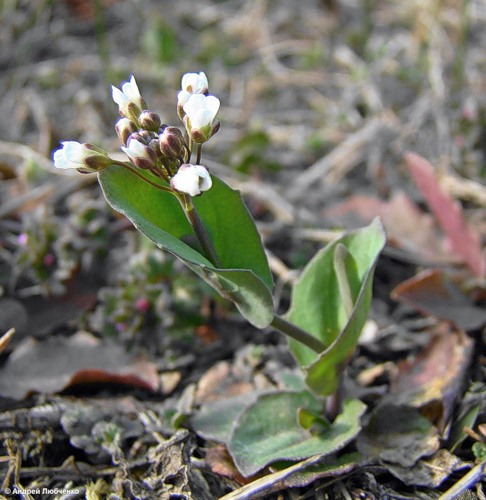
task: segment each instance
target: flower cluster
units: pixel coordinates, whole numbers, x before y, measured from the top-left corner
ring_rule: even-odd
[[[112,87],[112,96],[119,109],[121,117],[114,128],[123,145],[121,149],[128,156],[129,162],[121,162],[109,157],[107,153],[96,146],[70,141],[62,142],[63,147],[54,153],[54,163],[57,168],[64,169],[74,168],[83,173],[98,172],[114,164],[123,166],[133,171],[144,170],[161,179],[167,183],[160,189],[197,196],[211,188],[212,184],[211,176],[205,167],[200,165],[201,147],[219,130],[219,123],[215,118],[220,106],[220,101],[209,93],[207,76],[203,73],[186,73],[182,78],[181,87],[177,97],[177,112],[184,126],[184,130],[163,123],[159,115],[148,109],[133,76],[119,88]],[[196,157],[195,164],[191,163],[191,156],[195,151]]]

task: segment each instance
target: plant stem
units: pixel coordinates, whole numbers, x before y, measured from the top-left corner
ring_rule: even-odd
[[[315,337],[291,323],[282,317],[277,315],[275,315],[272,321],[271,326],[288,336],[300,342],[316,352],[319,353],[323,352],[327,347],[319,340]]]
[[[137,169],[131,166],[127,163],[125,162],[121,162],[115,161],[112,163],[123,167],[130,171],[135,175],[147,183],[156,188],[164,191],[171,192],[172,192],[172,189],[166,186],[164,186],[152,181],[143,175],[138,172]]]
[[[179,198],[188,219],[203,250],[204,254],[212,263],[215,267],[222,267],[222,266],[215,249],[193,204],[192,199],[188,194],[182,194]]]
[[[344,367],[339,365],[338,370],[338,383],[336,391],[332,394],[327,397],[325,403],[325,415],[330,421],[334,421],[337,416],[342,412],[343,391],[343,387]]]
[[[201,160],[202,152],[202,144],[197,144],[197,149],[196,164],[199,165]]]

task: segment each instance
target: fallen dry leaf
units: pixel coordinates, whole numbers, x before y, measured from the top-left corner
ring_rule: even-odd
[[[391,385],[391,397],[395,404],[406,404],[420,409],[422,415],[426,415],[443,432],[462,390],[468,368],[472,359],[474,345],[472,340],[460,330],[454,330],[446,323],[441,323],[437,328],[429,343],[415,359],[402,361],[397,367],[397,374]]]
[[[230,478],[240,484],[246,484],[250,481],[248,478],[244,478],[238,471],[235,466],[231,456],[224,445],[219,445],[210,448],[207,450],[205,460],[215,474]]]
[[[408,486],[418,486],[432,488],[436,488],[442,484],[452,473],[468,466],[457,457],[446,450],[443,449],[439,450],[430,458],[421,460],[411,467],[403,467],[395,465],[387,465],[387,469],[396,477]]]
[[[21,399],[34,392],[47,393],[58,392],[77,384],[98,383],[109,383],[140,387],[144,389],[154,391],[158,389],[159,381],[157,370],[155,365],[145,360],[135,360],[124,351],[122,347],[105,340],[100,340],[85,332],[79,332],[71,337],[53,337],[40,341],[30,338],[25,340],[16,348],[0,371],[0,395],[16,399]]]
[[[486,309],[475,306],[447,276],[442,270],[433,269],[424,271],[401,283],[391,291],[391,297],[395,300],[407,303],[425,314],[429,314],[437,318],[451,321],[458,327],[466,331],[478,329],[486,323]]]
[[[484,277],[486,269],[486,262],[483,255],[479,236],[472,228],[467,225],[461,206],[458,202],[451,198],[449,194],[443,190],[439,183],[435,170],[431,163],[415,153],[408,152],[404,156],[407,165],[415,183],[425,199],[429,207],[445,232],[453,251],[462,258],[473,273],[480,278]]]
[[[433,216],[425,213],[403,192],[398,192],[388,201],[383,201],[373,197],[362,195],[356,195],[326,210],[326,216],[336,219],[342,224],[354,226],[371,222],[377,216],[381,217],[386,230],[388,243],[398,249],[420,255],[437,263],[453,263],[441,237],[435,226]]]

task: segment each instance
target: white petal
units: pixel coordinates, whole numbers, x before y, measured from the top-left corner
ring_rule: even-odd
[[[69,163],[65,157],[63,149],[59,149],[54,152],[53,158],[54,162],[54,167],[62,169],[71,168]]]
[[[150,158],[147,152],[145,145],[138,141],[133,139],[128,142],[128,147],[122,147],[121,149],[131,158]]]
[[[79,163],[83,163],[84,159],[91,154],[89,150],[82,144],[76,141],[65,141],[62,142],[64,154],[67,160],[73,162]]]
[[[199,177],[199,187],[200,191],[205,191],[209,190],[212,186],[212,180],[210,175],[206,168],[200,165],[194,165],[194,166]]]
[[[187,101],[191,95],[188,91],[184,90],[181,90],[178,94],[177,96],[178,100],[178,104],[183,106]]]
[[[211,121],[213,121],[220,107],[220,103],[219,99],[214,96],[207,96],[205,101],[205,105],[206,109],[210,112],[212,116]]]
[[[189,97],[187,102],[185,103],[183,108],[190,120],[192,129],[200,129],[212,123],[220,107],[220,100],[213,96],[206,96],[202,94],[194,94]]]
[[[202,72],[198,73],[188,73],[184,74],[182,78],[181,85],[182,89],[189,92],[190,94],[194,94],[201,93],[207,90],[208,86],[208,81],[205,73]]]
[[[141,100],[141,95],[137,84],[135,79],[132,74],[130,81],[123,84],[121,89],[128,99],[136,104],[139,104]]]
[[[198,110],[204,109],[204,103],[206,96],[202,94],[194,94],[189,97],[187,101],[184,105],[184,110],[191,120],[193,119],[191,117],[196,115],[200,111]]]
[[[178,191],[194,196],[200,195],[202,191],[206,191],[212,187],[212,180],[206,168],[200,165],[185,164],[180,167],[178,172],[171,180],[171,186]]]
[[[183,165],[179,170],[175,176],[171,180],[171,186],[178,191],[194,196],[199,195],[201,192],[199,188],[199,177],[196,172],[192,165]]]
[[[85,149],[83,145],[74,141],[65,141],[62,148],[55,151],[53,157],[54,163],[54,167],[62,169],[79,168],[84,165],[83,159],[87,154]]]
[[[119,107],[120,108],[125,108],[126,106],[130,101],[126,95],[120,90],[112,85],[112,97],[114,101]]]

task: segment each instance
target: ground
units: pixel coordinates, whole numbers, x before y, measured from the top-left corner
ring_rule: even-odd
[[[1,498],[230,498],[471,498],[486,498],[480,481],[485,461],[485,342],[486,126],[485,87],[486,7],[481,0],[405,2],[396,1],[188,0],[176,2],[109,0],[9,1],[0,6],[0,325],[1,345],[0,390]],[[379,215],[387,231],[387,243],[377,265],[370,316],[346,373],[345,392],[367,404],[360,435],[340,450],[284,479],[280,463],[249,478],[241,477],[222,443],[216,443],[197,415],[231,397],[252,398],[256,391],[274,391],[296,364],[281,333],[256,329],[172,256],[158,249],[106,203],[95,176],[57,171],[51,155],[65,139],[91,143],[122,157],[114,125],[119,116],[110,91],[134,75],[145,100],[165,123],[181,126],[175,107],[182,74],[203,71],[208,75],[211,93],[219,97],[221,129],[203,149],[203,163],[214,174],[242,193],[261,234],[275,282],[276,309],[286,312],[292,284],[315,252],[344,231],[364,226]]]

